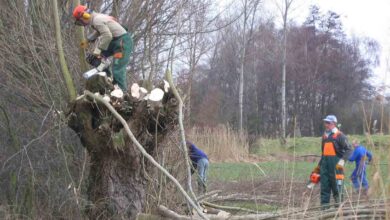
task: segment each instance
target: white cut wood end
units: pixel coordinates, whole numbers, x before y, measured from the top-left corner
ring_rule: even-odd
[[[145,94],[149,93],[148,92],[148,90],[143,87],[140,87],[140,93]]]
[[[124,94],[122,90],[120,89],[116,89],[112,91],[110,95],[113,97],[120,98],[122,98]]]
[[[167,93],[168,92],[170,87],[168,82],[166,80],[162,80],[164,81],[164,91]]]
[[[107,101],[108,102],[112,101],[111,100],[109,96],[108,95],[104,95],[103,100]]]
[[[159,88],[156,88],[152,90],[149,96],[149,100],[157,102],[162,100],[164,96],[164,92],[163,90]]]
[[[140,88],[139,85],[137,83],[133,83],[135,84],[132,84],[131,89],[131,93],[132,97],[139,99],[140,95],[140,90],[139,92]]]
[[[106,77],[107,76],[106,72],[98,72],[98,76],[99,75],[103,77]]]
[[[139,90],[140,94],[139,100],[146,98],[145,97],[148,93],[148,92],[145,88],[141,87],[140,88]]]

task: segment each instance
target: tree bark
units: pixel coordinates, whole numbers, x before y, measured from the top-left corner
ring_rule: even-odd
[[[141,153],[136,146],[128,137],[122,129],[122,125],[106,107],[100,103],[96,103],[91,99],[87,97],[83,97],[77,99],[70,104],[69,117],[68,125],[77,133],[80,138],[82,144],[87,149],[90,156],[90,170],[87,185],[87,191],[88,199],[92,204],[87,207],[87,214],[90,219],[135,219],[138,213],[142,212],[145,204],[145,193],[146,178],[144,175],[144,170],[148,170],[151,165],[148,161],[143,162],[143,158]],[[122,117],[126,120],[129,127],[133,132],[141,144],[149,154],[153,155],[155,151],[155,137],[162,143],[168,131],[172,131],[175,127],[177,106],[175,98],[170,93],[166,93],[162,102],[164,109],[158,110],[149,108],[148,101],[144,100],[139,101],[125,96],[125,99],[117,110]],[[94,92],[101,91],[103,88],[91,88]],[[98,79],[89,79],[91,80],[106,81],[98,75]],[[157,135],[152,135],[156,133],[157,126]],[[94,83],[95,86],[100,83]],[[157,114],[159,114],[157,123]],[[131,105],[132,109],[128,110]]]

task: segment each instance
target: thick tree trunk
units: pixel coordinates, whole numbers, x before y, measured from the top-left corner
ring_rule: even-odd
[[[113,145],[101,145],[96,147],[107,147],[113,149],[105,152],[99,152],[90,153],[91,157],[91,164],[89,178],[88,189],[87,193],[89,198],[94,204],[88,211],[88,215],[90,219],[109,219],[118,217],[123,218],[123,217],[133,219],[136,217],[137,213],[142,212],[144,206],[145,196],[145,191],[144,187],[145,183],[145,179],[143,175],[140,154],[136,148],[132,146],[125,152],[116,152]]]
[[[90,156],[90,170],[87,182],[87,191],[88,199],[92,204],[87,207],[87,214],[90,219],[135,219],[137,214],[143,211],[146,196],[145,191],[146,179],[144,175],[144,170],[148,170],[149,163],[143,160],[141,153],[131,141],[123,130],[122,126],[119,122],[104,105],[92,101],[85,97],[75,100],[71,105],[68,124],[79,136],[82,144],[87,149]],[[129,127],[148,153],[153,155],[156,147],[155,138],[157,138],[159,142],[163,141],[167,131],[174,129],[176,117],[176,99],[169,93],[165,93],[162,103],[164,109],[159,109],[155,107],[150,107],[150,102],[145,100],[137,100],[128,96],[125,97],[121,104],[117,106],[117,110],[128,123]],[[104,79],[99,76],[96,80],[101,81],[93,83],[87,82],[87,85],[104,85]],[[102,91],[102,88],[88,88],[93,92]],[[156,126],[156,121],[158,117],[158,125]],[[154,134],[157,127],[157,135]]]

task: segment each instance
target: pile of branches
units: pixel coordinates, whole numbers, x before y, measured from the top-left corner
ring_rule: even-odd
[[[235,194],[223,196],[219,195],[220,191],[217,190],[198,197],[198,201],[203,208],[203,211],[209,219],[216,220],[241,220],[284,219],[342,219],[346,220],[353,219],[388,219],[390,216],[390,200],[366,200],[352,201],[348,200],[339,205],[339,207],[322,210],[321,206],[303,209],[299,208],[292,208],[275,212],[261,212],[254,210],[238,207],[225,206],[217,205],[210,202],[233,201],[244,201],[248,202],[256,200],[261,203],[262,201],[267,204],[270,202],[276,204],[277,201],[241,194]],[[161,219],[188,220],[193,219],[197,220],[201,218],[195,214],[191,216],[181,215],[163,206],[161,204],[158,208],[158,215],[142,214],[138,216],[138,220],[147,219]]]
[[[342,219],[346,220],[353,219],[389,219],[390,215],[390,200],[377,199],[379,200],[370,200],[362,201],[360,200],[356,201],[352,201],[348,200],[344,202],[338,207],[332,208],[325,210],[321,210],[321,207],[315,207],[308,209],[282,213],[275,219]]]
[[[258,212],[258,211],[240,207],[226,206],[219,205],[212,202],[231,201],[253,201],[257,199],[261,202],[261,198],[243,194],[234,194],[225,196],[219,195],[222,191],[216,190],[197,197],[197,201],[200,205],[204,214],[208,219],[214,220],[245,220],[266,219],[275,217],[279,215],[279,213],[273,212]],[[162,205],[159,205],[157,211],[157,215],[145,214],[140,214],[137,219],[140,220],[166,219],[183,220],[194,220],[203,219],[192,210],[192,215],[182,215],[175,212]],[[271,202],[269,199],[265,199],[266,201]]]

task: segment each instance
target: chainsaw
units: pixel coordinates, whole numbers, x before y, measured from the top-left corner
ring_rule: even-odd
[[[86,60],[90,65],[94,67],[94,68],[87,71],[88,72],[83,73],[83,77],[86,79],[88,79],[93,76],[97,74],[101,75],[102,76],[106,76],[111,77],[111,73],[109,69],[109,67],[111,63],[109,59],[105,59],[99,58],[91,54],[88,54],[86,58]]]
[[[313,187],[320,182],[320,174],[316,173],[312,172],[314,173],[311,173],[309,182],[307,186],[307,188],[311,189],[315,188]]]

